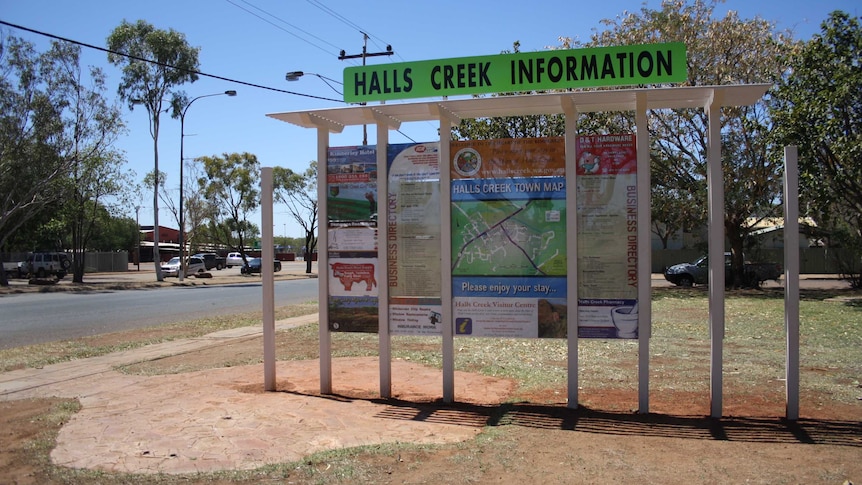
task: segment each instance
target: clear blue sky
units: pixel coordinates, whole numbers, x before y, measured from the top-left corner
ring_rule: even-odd
[[[103,47],[108,35],[123,19],[133,22],[141,18],[162,29],[172,28],[185,34],[190,45],[200,47],[200,71],[255,84],[326,98],[342,98],[317,77],[307,76],[295,82],[285,82],[285,72],[299,70],[340,80],[343,68],[361,64],[361,59],[340,61],[338,53],[361,54],[364,31],[369,35],[368,52],[381,52],[391,45],[395,56],[368,58],[368,64],[498,54],[520,40],[522,51],[536,51],[559,45],[558,37],[565,36],[587,41],[602,19],[615,17],[626,10],[639,10],[643,3],[634,1],[574,2],[570,0],[549,0],[541,2],[458,1],[444,0],[432,2],[329,0],[136,0],[0,0],[0,20]],[[284,166],[300,172],[316,157],[316,132],[264,117],[268,113],[339,106],[343,103],[310,98],[203,77],[183,88],[190,97],[236,89],[237,97],[217,96],[196,101],[185,116],[185,156],[189,158],[233,152],[254,152],[263,166]],[[792,29],[797,38],[808,39],[832,10],[840,9],[859,16],[862,10],[856,0],[730,0],[716,8],[716,16],[723,17],[727,10],[736,10],[744,20],[758,16],[776,23],[778,29]],[[130,132],[118,142],[138,180],[153,168],[153,154],[145,110],[122,110]],[[178,189],[180,122],[163,116],[160,137],[160,169],[168,174],[167,187]],[[109,95],[114,96],[121,73],[107,62],[106,53],[83,48],[83,64],[102,67],[108,75]],[[275,234],[301,237],[303,233],[281,205],[274,208]],[[436,125],[429,123],[402,124],[401,131],[417,142],[437,140]],[[332,137],[332,146],[361,145],[361,126]],[[3,31],[33,41],[41,51],[47,49],[49,38],[2,26]],[[147,192],[141,201],[140,224],[152,224],[152,194]],[[161,225],[176,226],[172,218],[163,208],[159,216]],[[411,141],[393,131],[389,140],[394,143]],[[660,8],[660,1],[644,2],[651,8]],[[374,130],[369,126],[369,141],[374,142]],[[134,206],[125,213],[134,218]]]

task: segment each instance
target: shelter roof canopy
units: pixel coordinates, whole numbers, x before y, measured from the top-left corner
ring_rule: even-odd
[[[771,86],[770,84],[737,85],[621,89],[490,97],[450,100],[427,101],[396,104],[362,105],[334,108],[266,114],[269,117],[307,128],[326,127],[332,132],[339,132],[346,126],[372,124],[383,121],[395,128],[401,123],[406,122],[439,120],[444,116],[456,123],[460,119],[501,116],[519,116],[543,114],[561,114],[567,105],[574,106],[578,112],[622,111],[635,111],[639,97],[643,97],[647,109],[705,108],[716,101],[721,106],[743,106],[755,104]]]

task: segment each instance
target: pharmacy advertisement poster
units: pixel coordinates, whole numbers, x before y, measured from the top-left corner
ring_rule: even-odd
[[[452,280],[454,333],[459,336],[516,337],[541,337],[564,338],[566,334],[566,251],[565,146],[563,137],[554,138],[487,140],[452,142],[451,183]]]
[[[579,136],[577,140],[577,179],[579,318],[578,335],[583,338],[638,338],[637,275],[638,248],[637,243],[637,158],[634,134]]]
[[[441,316],[440,201],[440,175],[439,142],[388,145],[387,155],[389,188],[386,201],[388,212],[388,220],[380,222],[379,226],[385,233],[387,264],[385,282],[388,286],[389,298],[389,328],[392,335],[442,335]]]

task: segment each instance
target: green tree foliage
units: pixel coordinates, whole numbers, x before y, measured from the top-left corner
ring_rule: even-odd
[[[638,12],[628,12],[602,22],[606,29],[592,35],[589,46],[623,45],[662,42],[684,42],[687,47],[688,86],[775,83],[785,70],[784,54],[791,45],[787,35],[775,32],[774,23],[758,18],[743,20],[732,10],[723,18],[715,18],[713,14],[717,1],[664,0],[659,10],[644,7]],[[737,274],[741,274],[744,243],[758,220],[777,214],[776,199],[780,197],[781,155],[771,152],[766,135],[773,126],[764,101],[753,106],[722,109],[722,162],[724,169],[725,208],[724,229],[733,251]],[[651,110],[648,117],[648,129],[650,134],[652,194],[660,203],[655,205],[652,217],[668,225],[678,224],[671,219],[683,213],[684,206],[706,207],[707,140],[708,116],[702,108],[681,110]],[[616,126],[634,126],[633,114],[612,114],[612,118],[628,117],[629,121],[609,120],[607,116],[592,117],[591,123],[606,123]],[[700,211],[687,211],[692,218],[682,225],[696,225]],[[562,47],[568,48],[576,44],[570,39],[563,39]],[[686,193],[690,194],[671,203],[671,199]]]
[[[452,129],[453,139],[458,140],[466,140],[524,138],[563,136],[565,129],[565,119],[562,115],[554,114],[541,114],[528,116],[512,116],[469,119],[464,119]],[[511,51],[503,51],[502,54],[520,52],[520,43],[516,40]],[[501,93],[493,96],[510,96],[516,94],[530,94],[528,93]]]
[[[117,217],[111,216],[107,209],[99,212],[103,217],[99,221],[98,229],[91,237],[87,248],[91,251],[109,252],[121,250],[127,250],[133,254],[136,250],[139,239],[138,226],[134,218],[124,217]]]
[[[307,249],[303,256],[306,262],[306,273],[312,273],[312,260],[311,255],[317,247],[318,211],[318,199],[317,195],[318,181],[318,167],[316,161],[312,161],[306,171],[302,173],[296,173],[289,169],[278,167],[273,168],[275,201],[286,204],[289,212],[296,222],[301,225],[305,233],[305,242],[303,246]]]
[[[225,153],[221,156],[200,157],[195,160],[202,165],[203,173],[197,180],[199,188],[208,202],[208,225],[206,229],[207,236],[211,241],[237,252],[245,252],[245,248],[251,240],[259,235],[259,228],[248,219],[258,207],[260,198],[260,165],[255,155],[248,153]]]
[[[119,97],[127,102],[131,111],[138,104],[143,104],[148,113],[154,149],[154,174],[159,175],[158,139],[161,113],[171,109],[172,117],[178,118],[185,94],[174,90],[177,86],[197,80],[199,48],[191,47],[183,34],[172,30],[161,30],[142,20],[135,23],[123,22],[113,30],[107,40],[108,49],[113,52],[107,55],[110,62],[123,68],[123,77],[118,89]],[[159,218],[159,181],[154,179],[153,190],[154,224],[154,260],[158,262]],[[160,266],[156,264],[157,281],[163,281]],[[169,106],[164,105],[169,96],[171,100]]]
[[[71,167],[70,161],[60,155],[63,138],[63,126],[61,114],[68,106],[68,100],[55,90],[60,68],[54,63],[57,45],[50,52],[38,54],[31,43],[9,35],[0,42],[0,249],[16,239],[22,244],[27,244],[15,235],[27,222],[36,218],[49,207],[62,201],[64,194],[62,185],[58,182],[69,174]],[[9,285],[6,275],[0,267],[0,285]]]
[[[58,77],[55,81],[54,92],[61,94],[69,103],[60,116],[64,127],[60,156],[69,161],[71,170],[67,178],[62,181],[66,194],[60,213],[68,231],[73,258],[73,282],[83,282],[84,270],[84,252],[91,248],[89,243],[94,234],[104,228],[104,220],[110,220],[110,215],[101,213],[107,211],[120,212],[131,181],[131,175],[124,169],[125,157],[112,146],[124,128],[119,108],[115,105],[109,105],[104,96],[105,88],[105,77],[100,69],[91,67],[85,75],[80,66],[80,48],[71,44],[59,43],[52,50],[54,63],[58,68]]]
[[[799,146],[800,191],[803,205],[821,228],[831,231],[831,243],[856,251],[852,260],[842,262],[843,270],[856,287],[862,286],[860,259],[862,255],[862,31],[858,18],[836,10],[821,24],[821,32],[798,46],[790,55],[790,71],[781,81],[772,106],[778,144]]]
[[[192,254],[202,251],[204,245],[208,246],[216,243],[207,239],[205,228],[207,217],[210,212],[210,203],[198,184],[188,183],[183,185],[184,195],[184,202],[183,206],[186,241],[190,246]],[[201,165],[190,160],[185,162],[185,175],[188,179],[197,180],[203,176]],[[179,210],[172,207],[173,214],[178,215]],[[179,227],[178,216],[176,221]]]
[[[73,280],[82,281],[84,269],[84,254],[91,236],[104,218],[100,212],[106,209],[106,199],[119,202],[125,191],[127,177],[122,168],[125,159],[111,147],[124,128],[118,109],[105,101],[104,75],[99,68],[82,69],[80,65],[80,47],[55,41],[47,52],[37,55],[32,45],[10,37],[4,44],[4,76],[0,87],[3,91],[2,166],[3,175],[0,179],[5,194],[0,245],[13,241],[24,249],[73,249]]]

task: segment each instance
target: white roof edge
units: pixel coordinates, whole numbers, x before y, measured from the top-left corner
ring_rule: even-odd
[[[320,119],[329,121],[331,131],[339,131],[337,127],[369,124],[369,120],[379,119],[383,116],[399,122],[428,121],[440,120],[441,115],[457,119],[499,116],[518,116],[538,114],[559,114],[563,112],[563,98],[569,98],[579,112],[618,111],[635,111],[638,93],[645,93],[647,109],[703,108],[716,99],[720,100],[722,107],[752,105],[765,95],[771,84],[734,85],[617,89],[509,96],[458,99],[454,100],[432,100],[397,104],[357,105],[344,107],[271,113],[265,116],[303,127],[314,128],[320,126]]]

